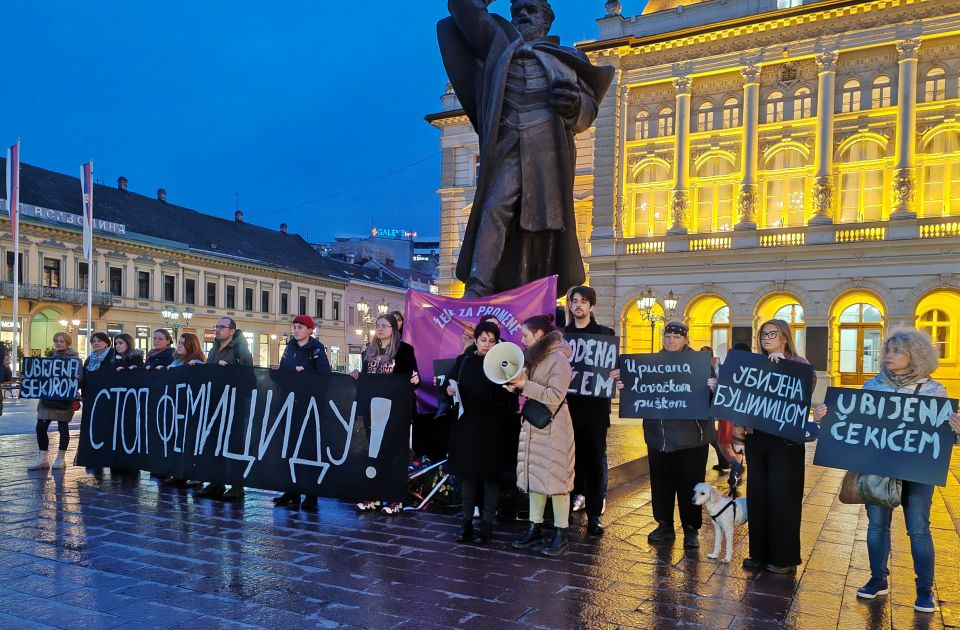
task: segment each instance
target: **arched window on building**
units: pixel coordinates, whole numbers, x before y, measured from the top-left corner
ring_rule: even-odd
[[[635,237],[644,237],[665,234],[668,227],[670,194],[672,187],[672,181],[668,169],[660,163],[651,162],[640,168],[634,180],[634,199],[633,228]]]
[[[734,189],[736,182],[736,174],[733,162],[725,156],[715,155],[704,160],[697,168],[695,231],[703,233],[732,230],[733,224]]]
[[[640,110],[637,114],[635,120],[635,128],[634,139],[638,140],[650,138],[650,124],[649,113],[645,110]]]
[[[806,356],[806,327],[803,307],[799,304],[793,303],[784,306],[775,313],[774,318],[782,320],[789,324],[793,335],[793,347],[795,352],[801,356]]]
[[[922,152],[923,168],[923,198],[921,215],[925,217],[937,217],[955,215],[960,215],[960,131],[953,129],[946,129],[936,133],[925,144]]]
[[[658,115],[658,136],[665,137],[674,135],[674,114],[673,109],[669,107],[662,108]]]
[[[946,96],[946,74],[943,68],[935,67],[928,71],[925,78],[924,93],[924,102],[929,102],[945,100]]]
[[[715,311],[711,319],[711,347],[713,348],[714,356],[722,360],[725,358],[730,347],[731,329],[729,306],[723,306]]]
[[[764,215],[762,226],[768,228],[793,227],[805,225],[807,158],[798,148],[786,147],[773,153],[764,163],[765,172],[764,181]]]
[[[880,75],[874,79],[872,90],[871,107],[875,109],[889,107],[893,104],[892,97],[892,86],[890,78],[885,75]]]
[[[699,104],[697,111],[697,119],[696,130],[701,132],[714,130],[714,104],[707,99]]]
[[[765,123],[779,122],[784,119],[784,97],[782,92],[778,91],[773,91],[768,94],[766,101],[766,116]]]
[[[883,328],[883,317],[879,309],[867,303],[858,303],[844,308],[839,317],[839,370],[841,378],[841,385],[859,385],[879,372],[883,358],[882,346]]]
[[[930,337],[934,345],[938,350],[940,359],[948,359],[951,348],[951,324],[949,315],[945,310],[937,309],[931,309],[919,315],[917,324],[919,329],[927,333]]]
[[[812,117],[813,113],[813,100],[811,90],[806,87],[800,87],[794,92],[793,109],[793,119],[796,120]]]
[[[723,104],[722,115],[722,125],[724,129],[734,128],[741,125],[741,113],[740,102],[736,97],[732,97],[725,100]]]
[[[852,112],[861,110],[861,83],[856,79],[848,79],[842,86],[840,93],[841,112]]]
[[[884,175],[885,165],[884,156],[885,150],[879,143],[873,140],[864,139],[853,143],[841,155],[840,172],[839,222],[844,223],[879,221],[884,219]]]

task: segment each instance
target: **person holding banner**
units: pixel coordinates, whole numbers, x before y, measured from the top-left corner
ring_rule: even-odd
[[[87,357],[83,365],[83,373],[92,372],[97,370],[103,365],[111,365],[114,352],[111,339],[106,333],[100,332],[95,332],[91,337],[91,352]]]
[[[750,512],[749,543],[749,557],[743,560],[743,567],[748,569],[763,568],[770,572],[782,574],[792,572],[800,562],[800,532],[805,472],[805,446],[776,435],[757,430],[747,429],[745,438],[746,458],[750,473],[747,477],[747,494]],[[757,342],[762,351],[772,362],[791,361],[809,365],[808,361],[794,351],[792,333],[788,323],[774,318],[764,323],[757,332]],[[812,389],[816,387],[816,376],[814,372]]]
[[[135,369],[143,365],[144,359],[143,352],[139,349],[135,348],[133,339],[129,334],[121,333],[114,337],[114,353],[110,363],[111,367],[119,371],[126,369]]]
[[[393,314],[384,314],[375,321],[375,335],[363,354],[362,373],[373,374],[389,374],[410,375],[410,383],[415,388],[420,382],[414,348],[401,340],[398,320]],[[399,502],[391,502],[381,508],[383,514],[394,515],[402,513],[403,505]],[[371,500],[358,503],[356,508],[362,512],[375,511],[380,505],[380,501]],[[355,370],[350,374],[355,378],[359,378],[360,372]]]
[[[148,353],[144,367],[146,369],[162,369],[167,367],[172,363],[175,353],[173,346],[173,338],[169,331],[161,328],[154,331],[153,336],[153,340],[154,348]]]
[[[319,374],[331,374],[332,371],[323,344],[313,334],[315,327],[314,319],[307,315],[299,315],[292,320],[292,337],[288,342],[279,364],[271,367],[272,369],[289,370]],[[315,509],[317,505],[317,495],[306,495],[302,502],[300,493],[285,492],[272,500],[276,506],[302,507],[308,509]]]
[[[484,544],[491,539],[494,518],[499,500],[503,434],[510,428],[518,407],[518,397],[490,381],[483,372],[484,358],[489,350],[500,342],[500,328],[492,322],[480,322],[475,329],[475,349],[459,356],[445,382],[456,382],[457,387],[448,384],[447,393],[451,396],[459,393],[461,410],[457,418],[456,411],[450,434],[447,471],[460,479],[463,502],[462,525],[457,537],[458,543],[472,539],[475,544]],[[480,529],[474,536],[473,515],[481,493],[483,498]]]
[[[38,446],[38,459],[29,466],[27,470],[36,470],[49,468],[62,469],[66,467],[65,456],[70,441],[69,424],[75,412],[74,401],[49,399],[41,398],[37,407],[37,422],[36,431]],[[65,332],[57,332],[53,338],[54,350],[50,357],[63,359],[80,358],[77,352],[72,346],[72,336]],[[49,426],[54,420],[58,423],[59,437],[58,454],[51,466],[48,457],[49,439],[48,434]]]
[[[174,357],[167,369],[171,369],[190,365],[203,364],[206,360],[198,336],[192,333],[181,333]]]
[[[947,398],[947,392],[944,386],[930,377],[939,364],[939,354],[928,336],[916,330],[910,329],[892,332],[885,340],[883,346],[883,365],[879,374],[865,382],[862,389]],[[916,597],[914,608],[920,612],[935,612],[936,606],[932,591],[934,578],[935,550],[930,530],[930,513],[935,486],[903,480],[901,498],[907,532],[909,536],[915,573]],[[867,541],[871,578],[857,593],[857,598],[872,599],[889,592],[887,565],[891,548],[890,529],[893,509],[882,505],[866,504],[868,518]],[[949,420],[950,426],[960,436],[960,415],[952,413]],[[828,407],[822,403],[814,409],[814,418],[819,421],[827,414]],[[751,530],[753,514],[751,505]]]
[[[567,534],[570,512],[570,494],[573,488],[575,461],[574,433],[566,397],[573,375],[570,360],[572,350],[560,331],[554,327],[554,314],[533,316],[524,321],[521,328],[521,340],[526,349],[526,368],[513,380],[506,384],[507,390],[520,392],[528,401],[538,401],[544,404],[553,416],[549,424],[540,430],[524,419],[522,423],[518,451],[517,482],[519,489],[529,493],[530,526],[525,534],[511,544],[516,548],[527,548],[541,544],[543,517],[548,497],[552,502],[555,530],[552,540],[542,548],[543,555],[558,556],[568,547]]]

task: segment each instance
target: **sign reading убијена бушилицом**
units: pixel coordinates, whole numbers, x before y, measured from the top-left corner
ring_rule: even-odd
[[[625,386],[620,392],[620,418],[626,418],[694,420],[707,418],[709,409],[710,393],[707,381],[711,375],[710,354],[689,350],[679,352],[664,352],[649,354],[622,355],[620,359],[621,379]]]
[[[95,467],[110,466],[146,470],[183,479],[193,479],[345,499],[404,499],[406,492],[406,472],[413,392],[408,376],[363,374],[357,379],[341,374],[326,375],[247,367],[203,366],[157,371],[138,370],[119,372],[99,370],[86,374],[77,465]]]
[[[827,416],[822,420],[814,464],[939,486],[946,484],[952,450],[956,436],[949,424],[949,416],[957,410],[957,400],[902,393],[830,387],[826,393]]]
[[[810,365],[784,359],[775,364],[767,356],[733,349],[727,355],[720,369],[717,386],[710,413],[715,417],[780,436],[797,443],[804,442],[804,432],[810,409],[814,372]]]
[[[605,398],[612,398],[615,393],[616,380],[610,377],[610,373],[616,368],[618,360],[618,337],[607,335],[584,334],[565,332],[564,337],[571,347],[572,353],[570,359],[573,374],[573,378],[568,389],[568,394],[590,397]]]
[[[27,357],[22,360],[21,379],[19,394],[19,398],[35,399],[41,398],[46,399],[68,401],[78,399],[78,379],[82,366],[80,358],[49,358]]]

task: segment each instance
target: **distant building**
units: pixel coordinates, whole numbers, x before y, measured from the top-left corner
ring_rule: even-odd
[[[385,230],[375,228],[370,236],[348,235],[337,235],[332,243],[316,244],[315,248],[324,255],[334,259],[378,269],[403,282],[406,287],[421,291],[436,292],[435,280],[440,258],[438,237],[426,238],[419,237],[415,232],[403,230]]]

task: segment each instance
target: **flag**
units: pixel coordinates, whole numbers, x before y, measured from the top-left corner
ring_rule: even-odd
[[[7,151],[6,170],[6,185],[8,208],[11,224],[12,237],[15,244],[19,243],[19,216],[20,166],[20,143],[18,139],[17,143],[9,147]]]
[[[93,202],[93,160],[82,165],[81,170],[81,184],[83,204],[83,255],[85,259],[90,259],[92,251]]]

